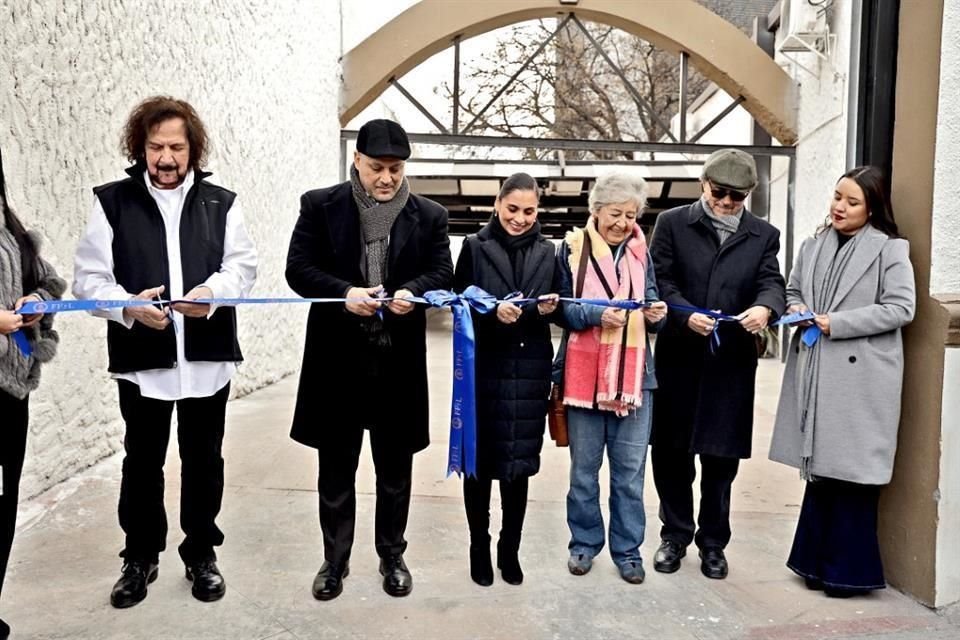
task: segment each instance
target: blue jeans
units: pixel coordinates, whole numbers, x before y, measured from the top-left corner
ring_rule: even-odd
[[[604,548],[605,532],[599,500],[600,490],[598,477],[605,446],[610,467],[610,517],[609,540],[611,557],[618,566],[626,562],[640,560],[640,547],[644,539],[646,522],[643,500],[644,476],[647,448],[650,435],[653,397],[651,391],[644,391],[642,406],[622,419],[612,412],[568,407],[568,425],[571,460],[570,487],[567,497],[567,521],[571,532],[570,555],[582,554],[589,558],[595,557]]]

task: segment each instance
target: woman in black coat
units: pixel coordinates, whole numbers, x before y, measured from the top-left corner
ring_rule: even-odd
[[[546,298],[538,303],[520,306],[504,302],[498,305],[495,313],[474,315],[476,341],[477,477],[464,480],[464,500],[470,532],[470,574],[475,583],[488,587],[493,581],[489,528],[489,510],[492,479],[499,480],[503,516],[496,562],[506,583],[520,584],[524,577],[517,557],[526,505],[529,477],[538,472],[549,393],[553,352],[549,322],[557,306],[553,244],[541,235],[538,221],[538,188],[535,179],[521,172],[506,179],[495,202],[495,215],[481,231],[465,240],[455,268],[455,285],[458,291],[474,284],[502,300],[517,292],[525,298]]]

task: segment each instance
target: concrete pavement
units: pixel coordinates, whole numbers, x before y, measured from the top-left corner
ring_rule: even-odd
[[[652,571],[652,555],[658,543],[657,501],[648,466],[646,493],[648,529],[643,551],[648,574],[643,586],[624,583],[606,554],[599,556],[588,576],[572,577],[566,570],[568,532],[564,521],[569,453],[546,442],[541,473],[532,480],[521,558],[526,577],[523,586],[509,586],[497,577],[490,589],[472,583],[467,570],[467,532],[458,479],[444,479],[450,350],[447,315],[436,315],[429,339],[433,446],[416,458],[407,560],[416,580],[412,596],[396,600],[382,593],[373,544],[374,473],[366,444],[358,474],[358,526],[351,568],[342,597],[326,603],[313,600],[309,586],[323,559],[315,487],[316,460],[312,452],[287,438],[297,380],[293,377],[229,404],[225,447],[226,487],[220,525],[227,535],[219,563],[229,585],[224,600],[207,605],[193,599],[175,548],[181,538],[178,526],[179,466],[175,445],[170,448],[167,467],[167,501],[171,530],[158,577],[145,601],[128,610],[112,610],[107,597],[119,573],[122,538],[115,516],[121,457],[117,454],[22,506],[20,523],[0,613],[13,627],[11,638],[294,640],[316,638],[633,638],[810,640],[820,638],[960,638],[960,611],[933,612],[892,589],[850,600],[833,600],[807,590],[784,566],[803,490],[797,472],[765,460],[779,386],[781,365],[769,360],[761,361],[756,414],[755,457],[742,465],[733,500],[733,540],[727,552],[731,568],[727,581],[709,581],[700,574],[694,552],[675,575],[662,575]],[[498,527],[498,498],[494,498],[492,531]]]

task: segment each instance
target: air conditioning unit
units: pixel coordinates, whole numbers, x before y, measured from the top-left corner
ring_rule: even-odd
[[[831,4],[830,0],[783,0],[781,8],[781,20],[779,32],[781,39],[778,50],[789,52],[822,52],[828,49],[829,29],[826,18],[826,8]]]
[[[800,67],[816,76],[820,75],[801,63],[801,59],[797,54],[814,54],[824,61],[829,59],[836,37],[830,30],[827,21],[827,9],[833,4],[833,0],[782,0],[780,25],[776,37],[776,50]]]

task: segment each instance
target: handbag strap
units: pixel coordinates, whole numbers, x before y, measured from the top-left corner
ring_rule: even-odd
[[[591,256],[592,251],[591,240],[588,232],[584,231],[583,240],[581,247],[581,255],[579,261],[574,292],[574,297],[581,297],[585,279],[588,262]]]
[[[581,255],[579,260],[574,291],[574,297],[581,297],[585,280],[586,272],[592,251],[590,235],[584,230],[584,237],[581,249]],[[564,327],[561,343],[565,353],[566,346],[569,336],[569,330]],[[563,377],[561,374],[561,381],[558,385],[560,394],[562,401]]]

